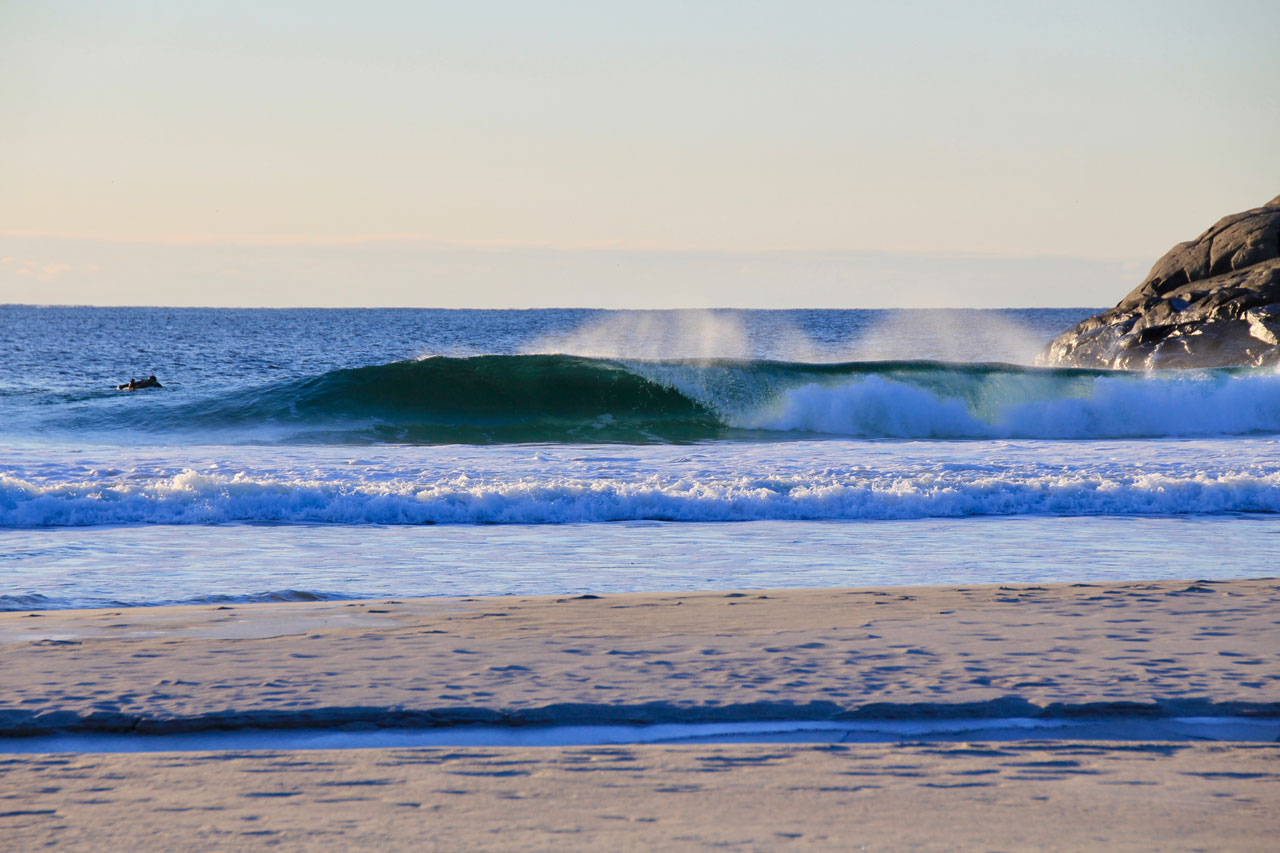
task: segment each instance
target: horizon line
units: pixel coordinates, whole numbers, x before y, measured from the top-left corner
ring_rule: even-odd
[[[1008,306],[986,307],[964,306],[906,306],[873,308],[861,307],[799,307],[776,308],[728,306],[700,307],[609,308],[588,306],[456,307],[397,305],[342,306],[326,305],[162,305],[138,304],[50,303],[31,303],[8,302],[0,304],[0,309],[17,308],[114,308],[176,310],[262,310],[266,311],[305,310],[357,311],[366,310],[451,311],[598,311],[621,312],[704,312],[727,311],[779,312],[792,311],[1014,311],[1033,310],[1094,311],[1106,310],[1107,306]]]

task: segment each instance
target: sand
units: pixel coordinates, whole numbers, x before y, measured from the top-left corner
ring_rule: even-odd
[[[1005,715],[1144,706],[1172,713],[1280,712],[1280,582],[1273,580],[1001,587],[854,589],[611,595],[598,598],[506,598],[189,607],[0,614],[0,733],[63,729],[171,731],[250,721],[283,724],[365,721],[380,723],[677,721],[955,714]]]
[[[1270,579],[947,588],[907,588],[632,594],[584,597],[305,603],[0,614],[0,731],[7,735],[67,731],[174,732],[249,724],[391,726],[495,724],[1034,716],[1240,714],[1280,717],[1280,582]],[[1280,822],[1280,744],[1114,744],[1058,743],[796,746],[735,745],[4,756],[0,836],[23,850],[48,842],[74,848],[186,849],[254,847],[277,841],[287,848],[476,849],[672,848],[921,849],[1270,849]]]
[[[179,850],[303,849],[316,850],[539,850],[696,849],[765,850],[1273,850],[1280,821],[1280,745],[1070,744],[787,746],[660,746],[565,748],[376,750],[39,756],[0,764],[0,845],[10,849]]]

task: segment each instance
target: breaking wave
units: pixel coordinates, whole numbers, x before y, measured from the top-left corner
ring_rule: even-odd
[[[41,431],[148,436],[153,439],[335,444],[475,444],[553,442],[679,443],[712,440],[778,441],[821,435],[863,438],[934,439],[1044,438],[1088,439],[1280,434],[1280,377],[1270,371],[1218,370],[1147,373],[1032,368],[1012,365],[911,362],[800,363],[753,360],[630,361],[558,355],[488,356],[464,358],[439,357],[334,371],[304,379],[219,392],[197,399],[185,392],[78,399],[54,419],[41,421]]]

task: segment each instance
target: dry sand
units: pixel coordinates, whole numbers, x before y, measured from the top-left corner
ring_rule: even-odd
[[[1280,715],[1280,582],[1273,580],[629,595],[256,605],[0,614],[0,728],[7,734],[54,731],[179,731],[248,723],[282,725],[620,722],[1111,713]],[[11,757],[5,760],[0,842],[22,850],[48,842],[91,849],[233,849],[275,842],[298,848],[462,849],[728,846],[738,849],[954,849],[1272,849],[1280,826],[1280,745],[1017,743],[974,748],[962,745],[756,746],[377,750]]]

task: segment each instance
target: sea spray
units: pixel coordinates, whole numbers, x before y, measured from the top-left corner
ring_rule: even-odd
[[[747,320],[741,312],[729,310],[681,310],[610,312],[566,332],[545,336],[527,345],[524,355],[572,355],[601,359],[640,360],[729,358],[744,359],[759,357],[762,345],[776,350],[777,343],[763,342],[749,332]],[[787,325],[789,336],[796,337],[792,326]],[[779,330],[770,329],[775,336]]]
[[[838,347],[825,346],[821,352],[834,356],[826,360],[859,361],[907,360],[920,357],[921,342],[926,340],[934,360],[958,363],[970,361],[974,352],[1001,353],[1003,361],[1029,366],[1033,364],[1044,343],[1035,331],[1007,316],[994,312],[975,310],[944,310],[915,309],[882,312],[863,335]]]
[[[854,329],[804,328],[793,311],[704,310],[628,311],[603,313],[573,328],[543,336],[523,347],[523,354],[561,354],[620,360],[705,359],[771,360],[829,364],[860,361],[905,361],[923,359],[959,363],[971,362],[979,352],[1008,363],[1031,366],[1044,343],[1044,333],[1006,313],[966,309],[903,309],[869,312]]]

